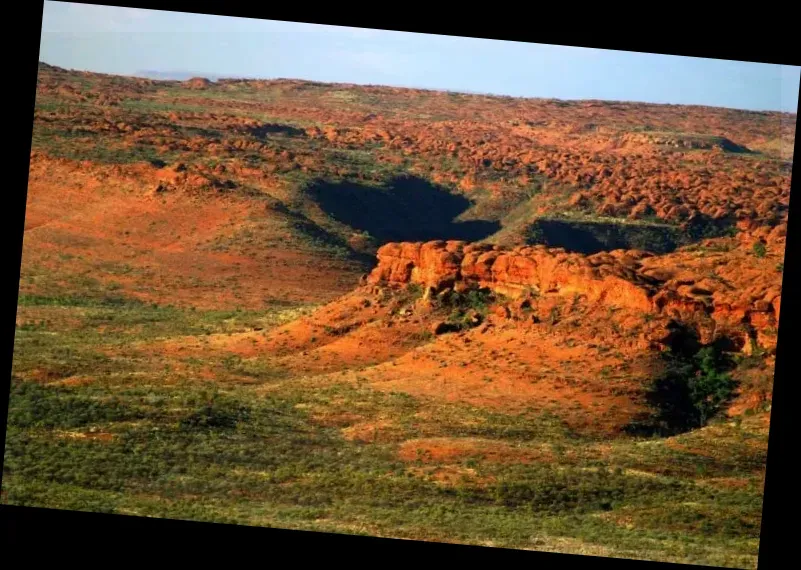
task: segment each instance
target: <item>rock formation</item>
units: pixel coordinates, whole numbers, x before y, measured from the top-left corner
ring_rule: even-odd
[[[430,241],[423,243],[388,243],[378,250],[378,264],[368,276],[367,282],[372,284],[385,283],[399,285],[414,283],[433,290],[487,288],[508,298],[551,297],[579,298],[587,302],[647,315],[648,320],[659,317],[691,327],[705,345],[725,335],[733,339],[740,349],[751,351],[751,339],[764,348],[775,348],[775,339],[764,333],[777,327],[782,290],[769,280],[753,284],[746,294],[740,289],[701,275],[699,271],[674,269],[674,256],[655,256],[645,252],[616,250],[587,256],[541,245],[508,249],[486,244],[472,244],[460,241]]]

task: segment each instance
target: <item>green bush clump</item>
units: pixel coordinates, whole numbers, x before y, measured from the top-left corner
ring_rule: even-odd
[[[488,310],[490,305],[497,300],[497,296],[488,289],[470,289],[464,292],[453,292],[443,298],[443,305],[466,312],[472,310],[485,314]]]
[[[130,421],[144,418],[144,413],[128,403],[113,397],[101,400],[89,399],[78,394],[67,388],[42,385],[34,382],[25,382],[14,379],[11,384],[8,418],[8,425],[17,428],[72,429],[103,422]]]
[[[213,392],[207,396],[188,414],[180,420],[179,424],[182,429],[236,429],[239,423],[249,420],[251,410],[246,406],[234,400],[221,395],[217,392]]]
[[[498,300],[498,297],[488,289],[471,289],[464,292],[452,292],[441,300],[441,306],[451,310],[447,320],[448,324],[454,326],[459,329],[467,329],[477,325],[485,318],[492,303]]]
[[[733,365],[731,359],[713,346],[706,346],[692,354],[688,354],[672,350],[664,354],[662,367],[649,388],[647,399],[654,412],[645,420],[629,427],[634,431],[670,435],[705,426],[735,395],[737,384],[728,371]]]
[[[674,494],[680,490],[680,485],[676,482],[667,482],[626,476],[621,471],[612,471],[603,467],[593,471],[561,470],[547,465],[534,468],[525,468],[507,480],[502,480],[488,492],[496,504],[514,508],[527,507],[535,511],[557,514],[569,511],[585,512],[596,511],[609,511],[630,498],[662,492],[670,492]]]
[[[417,283],[409,283],[406,288],[407,293],[411,296],[415,298],[421,297],[423,293],[423,289],[421,285]]]
[[[687,379],[687,383],[691,399],[697,412],[697,418],[700,425],[704,425],[709,419],[715,415],[722,405],[730,399],[736,388],[736,383],[729,373],[724,371],[725,364],[723,356],[712,347],[704,347],[696,354],[697,369],[693,375]]]

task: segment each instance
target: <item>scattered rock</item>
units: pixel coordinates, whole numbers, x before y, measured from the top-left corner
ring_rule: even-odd
[[[168,186],[167,185],[163,183],[158,183],[150,192],[151,195],[156,195],[161,194],[167,191],[168,190]]]
[[[507,319],[511,318],[511,311],[507,306],[503,305],[496,305],[492,310],[493,314],[502,319]]]

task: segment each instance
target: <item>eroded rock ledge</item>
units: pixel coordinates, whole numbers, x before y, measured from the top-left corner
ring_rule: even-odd
[[[734,339],[738,348],[747,352],[755,345],[771,350],[775,348],[775,333],[780,309],[781,289],[770,281],[747,290],[683,269],[675,269],[658,256],[641,251],[619,250],[586,256],[540,245],[505,249],[498,246],[452,241],[432,241],[423,243],[388,243],[377,251],[378,264],[365,280],[372,284],[419,284],[437,291],[449,288],[459,291],[474,288],[486,288],[510,298],[553,296],[577,297],[589,303],[628,309],[655,317],[666,317],[695,329],[701,342],[705,344],[724,336]]]

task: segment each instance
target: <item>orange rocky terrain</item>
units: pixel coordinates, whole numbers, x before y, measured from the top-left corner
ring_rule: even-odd
[[[502,406],[527,405],[544,398],[604,409],[586,415],[620,427],[637,408],[637,381],[648,377],[653,356],[680,337],[771,360],[775,346],[789,189],[794,116],[696,107],[623,103],[529,100],[381,87],[323,84],[292,80],[157,81],[67,71],[41,63],[28,194],[22,292],[36,294],[61,292],[87,282],[145,301],[208,308],[239,307],[257,309],[277,303],[329,304],[309,317],[265,334],[160,343],[163,351],[219,350],[248,356],[273,355],[282,368],[314,374],[354,373],[386,388]],[[496,297],[488,317],[476,315],[468,328],[446,323],[448,297],[486,290]],[[606,379],[610,371],[630,381],[612,389]],[[752,403],[770,396],[763,380],[760,395],[744,394]],[[407,286],[420,285],[420,296],[408,298]]]
[[[35,121],[43,136],[81,148],[101,136],[107,149],[137,147],[157,154],[184,154],[195,159],[213,157],[224,163],[213,168],[211,186],[242,176],[264,182],[295,172],[328,179],[342,177],[371,182],[397,167],[462,192],[472,200],[468,219],[501,218],[511,207],[530,200],[543,213],[558,214],[560,207],[613,218],[654,219],[677,223],[702,215],[714,220],[744,220],[748,223],[775,225],[786,217],[795,120],[789,114],[647,104],[534,100],[379,87],[363,87],[284,80],[257,81],[222,80],[217,83],[166,82],[69,72],[42,64]],[[187,178],[210,177],[199,165],[197,174],[191,166]]]
[[[700,248],[730,247],[726,253],[708,254],[695,248],[661,256],[634,250],[617,250],[586,256],[543,246],[526,246],[508,250],[487,244],[467,244],[462,241],[388,244],[378,250],[378,265],[368,277],[369,282],[399,284],[416,283],[425,286],[429,296],[448,288],[458,291],[474,288],[486,288],[516,300],[518,307],[530,307],[542,298],[562,298],[606,308],[636,311],[652,317],[651,324],[663,320],[689,323],[695,330],[701,343],[708,344],[723,336],[731,337],[738,349],[749,350],[752,337],[762,348],[775,349],[775,340],[765,336],[766,329],[777,327],[781,298],[780,275],[769,261],[758,263],[752,260],[751,244],[764,240],[773,252],[781,254],[784,248],[784,226],[767,231],[740,234],[737,240],[705,240]]]
[[[759,408],[770,401],[770,381],[781,296],[781,275],[775,267],[785,246],[781,229],[740,234],[735,238],[716,238],[662,257],[638,251],[615,251],[586,256],[536,245],[507,250],[496,246],[451,241],[387,244],[378,250],[378,264],[352,292],[305,317],[265,333],[259,331],[146,344],[139,349],[185,356],[236,354],[247,359],[269,358],[271,365],[311,379],[310,387],[343,380],[365,382],[379,389],[511,411],[539,407],[550,409],[574,428],[608,433],[620,430],[645,411],[643,397],[660,352],[683,343],[720,346],[724,351],[749,355],[759,352],[768,372],[744,380],[730,413]],[[484,290],[497,294],[485,311],[466,309],[461,325],[449,319],[458,303],[453,298]],[[767,244],[765,257],[755,257],[751,245],[762,238]]]
[[[796,116],[785,113],[623,102],[530,99],[283,79],[162,81],[71,71],[39,63],[2,496],[16,504],[434,540],[755,568],[782,281]]]

